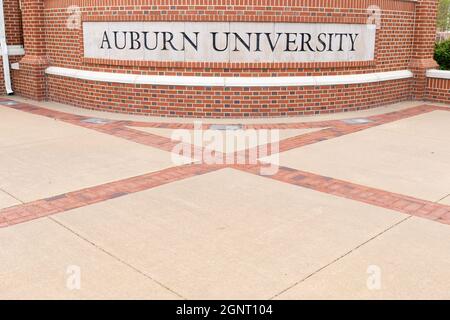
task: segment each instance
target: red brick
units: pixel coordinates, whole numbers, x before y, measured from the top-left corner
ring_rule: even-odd
[[[428,90],[424,70],[432,62],[436,8],[437,0],[404,1],[394,0],[373,1],[365,0],[358,1],[336,0],[331,6],[329,0],[233,0],[205,5],[203,0],[162,0],[158,1],[106,0],[101,2],[88,0],[22,0],[22,14],[19,9],[19,0],[5,0],[7,36],[10,44],[25,44],[27,55],[22,59],[21,70],[12,71],[14,89],[19,94],[36,99],[46,99],[74,105],[83,108],[133,114],[180,117],[210,117],[214,118],[233,117],[270,117],[306,115],[360,110],[422,96],[437,101],[448,101],[448,93]],[[163,62],[87,59],[82,56],[82,31],[67,28],[68,6],[75,5],[80,7],[83,21],[224,21],[334,23],[366,23],[368,17],[367,8],[373,4],[380,6],[382,13],[382,26],[377,32],[375,60],[362,62],[254,63]],[[94,71],[130,73],[148,75],[176,75],[252,77],[315,76],[343,75],[413,69],[416,78],[378,83],[314,87],[264,88],[210,88],[190,86],[173,87],[169,86],[117,84],[72,79],[53,76],[44,76],[43,71],[49,63],[54,66]]]

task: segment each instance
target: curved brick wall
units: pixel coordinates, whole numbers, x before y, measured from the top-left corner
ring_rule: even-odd
[[[212,117],[216,118],[227,117],[274,117],[304,115],[361,110],[410,98],[411,86],[410,79],[364,84],[311,87],[239,88],[216,88],[173,86],[136,85],[127,84],[107,83],[65,78],[57,76],[48,76],[49,99],[51,100],[91,109],[134,114],[143,114],[165,116],[190,117]]]
[[[205,0],[105,0],[100,2],[88,0],[42,0],[45,31],[45,55],[50,66],[81,70],[146,75],[224,77],[280,77],[352,75],[405,70],[410,69],[414,48],[415,16],[418,4],[414,1],[400,0],[361,0],[357,1],[341,0],[219,0],[207,5]],[[110,60],[83,58],[83,30],[67,28],[67,7],[73,5],[78,6],[82,14],[82,21],[230,21],[365,24],[369,16],[367,8],[374,4],[382,9],[381,28],[376,32],[375,61],[353,62],[254,63],[198,62],[162,62]],[[411,98],[414,79],[405,79],[366,84],[350,84],[326,86],[252,87],[201,87],[111,83],[77,79],[46,74],[46,97],[51,100],[72,104],[80,107],[128,113],[136,113],[167,116],[236,117],[290,116],[364,109]],[[24,79],[22,70],[14,71],[14,82],[17,92],[27,95],[27,83]],[[421,1],[433,4],[434,0]],[[39,0],[24,0],[30,2]]]

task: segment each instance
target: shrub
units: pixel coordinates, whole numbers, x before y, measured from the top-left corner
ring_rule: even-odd
[[[435,51],[435,59],[443,70],[450,70],[450,39],[448,40],[442,41],[436,44]]]

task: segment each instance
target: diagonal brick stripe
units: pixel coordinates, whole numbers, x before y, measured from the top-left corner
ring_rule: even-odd
[[[322,124],[328,126],[319,131],[304,134],[296,136],[279,141],[279,152],[283,152],[324,141],[365,130],[374,127],[415,116],[434,111],[441,108],[426,105],[416,107],[374,116],[367,117],[371,122],[360,125],[353,125],[347,124],[342,120],[336,120],[324,122],[320,122],[318,128],[322,128]],[[303,127],[304,123],[293,123],[284,125],[280,124],[274,125],[247,125],[246,128],[271,129],[277,129],[298,128]],[[263,145],[251,149],[249,152],[257,152],[257,149],[266,148],[270,150],[274,149],[269,145],[265,146]],[[242,164],[242,157],[239,153],[235,153],[235,158],[240,159]],[[450,111],[447,107],[446,111]],[[269,156],[272,152],[268,152]]]
[[[403,195],[361,185],[294,169],[286,167],[280,167],[278,172],[273,175],[264,177],[329,194],[361,202],[415,216],[437,221],[444,224],[450,224],[450,206],[440,204]],[[261,176],[260,171],[261,165],[243,166],[235,165],[233,168]]]
[[[172,151],[175,146],[179,142],[175,142],[168,138],[123,126],[116,126],[118,125],[110,126],[98,126],[91,129],[104,133],[108,134],[140,144],[148,146],[153,147],[166,151]]]
[[[100,202],[187,178],[194,175],[207,173],[227,167],[227,165],[206,165],[189,165],[171,168],[152,173],[89,188],[0,210],[0,227],[4,227]],[[450,224],[450,207],[406,196],[317,175],[284,167],[276,174],[270,178],[315,190],[397,211],[438,221],[442,223]],[[319,131],[301,135],[280,141],[280,152],[296,148],[360,131],[387,123],[418,115],[436,110],[450,111],[450,108],[423,105],[420,106],[384,114],[367,117],[371,122],[360,125],[350,125],[341,120],[310,122],[244,125],[244,129],[281,129],[323,128]],[[20,104],[7,107],[30,113],[55,119],[79,126],[166,151],[172,151],[173,147],[179,143],[167,138],[127,127],[129,126],[180,129],[193,129],[193,124],[165,123],[151,123],[128,121],[111,121],[100,125],[83,122],[90,117],[79,116],[25,104]],[[234,157],[247,165],[232,165],[228,166],[256,174],[260,172],[261,165],[249,165],[245,161],[252,150],[245,150],[244,160],[241,153],[235,153]],[[192,151],[204,152],[202,148],[190,145]],[[212,125],[204,123],[203,128],[207,129]],[[267,149],[272,150],[270,144]]]
[[[108,123],[99,125],[85,122],[89,117],[75,115],[21,103],[20,104],[6,107],[29,113],[54,119],[99,132],[144,145],[160,149],[161,150],[171,152],[175,146],[181,143],[177,141],[173,141],[169,138],[145,132],[128,127],[128,126],[147,127],[145,122],[121,121],[109,121]],[[178,129],[191,129],[195,126],[192,124],[148,123],[148,127]],[[204,149],[194,145],[186,144],[185,148],[191,148],[191,154],[202,153]],[[204,129],[208,129],[210,125],[203,125]]]
[[[319,131],[300,135],[279,141],[279,152],[284,152],[293,149],[327,140],[364,130],[373,127],[411,117],[436,110],[441,110],[450,111],[450,108],[440,107],[428,105],[419,106],[379,115],[365,117],[373,122],[361,125],[353,125],[345,124],[344,120],[315,121],[309,122],[264,124],[247,124],[242,127],[245,129],[253,129],[257,130],[264,129],[291,129],[322,128],[324,129]],[[6,107],[30,113],[55,119],[100,132],[148,146],[157,148],[161,150],[171,152],[175,146],[180,143],[168,138],[134,129],[129,127],[146,127],[179,129],[193,129],[195,125],[187,123],[167,123],[128,121],[115,121],[111,120],[109,123],[100,125],[82,122],[90,117],[81,116],[39,107],[23,103]],[[241,152],[237,152],[230,156],[235,159],[235,163],[246,163],[249,154],[259,149],[267,147],[268,151],[273,149],[269,144],[268,146],[259,146],[246,151],[244,156]],[[191,148],[191,154],[198,153],[203,154],[204,149],[193,145],[188,145],[187,148]],[[208,129],[213,124],[202,124],[203,129]],[[220,156],[220,152],[215,153]]]
[[[215,166],[195,165],[194,164],[170,168],[163,170],[113,182],[59,195],[52,197],[23,204],[0,210],[0,227],[6,227],[51,215],[86,206],[142,191],[173,182],[219,170],[222,166]]]

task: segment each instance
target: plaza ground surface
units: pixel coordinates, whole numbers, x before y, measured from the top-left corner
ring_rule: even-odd
[[[262,158],[260,164],[208,165],[186,157],[182,165],[173,163],[171,152],[179,142],[170,139],[173,130],[182,129],[191,134],[194,122],[184,119],[164,119],[95,112],[53,103],[41,103],[3,96],[0,101],[0,298],[5,299],[305,299],[359,299],[450,298],[450,106],[408,102],[361,112],[289,119],[221,120],[204,121],[203,129],[219,123],[243,124],[244,129],[279,129],[279,152]],[[276,162],[279,155],[280,168],[271,175],[263,175],[261,170]],[[81,288],[72,287],[79,270]],[[192,151],[202,148],[193,141]]]

